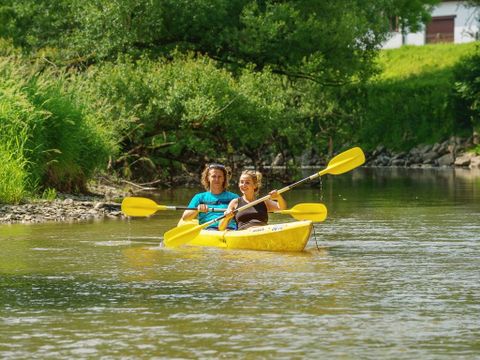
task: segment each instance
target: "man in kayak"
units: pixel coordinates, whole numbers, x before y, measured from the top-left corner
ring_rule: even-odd
[[[226,223],[234,216],[239,230],[243,230],[255,226],[263,226],[268,224],[268,212],[273,212],[279,210],[283,210],[287,208],[286,202],[282,196],[276,190],[272,190],[269,194],[271,198],[255,205],[242,211],[238,212],[233,215],[231,213],[236,209],[246,205],[251,202],[255,201],[261,187],[262,173],[252,170],[246,170],[240,175],[239,186],[242,196],[234,199],[229,203],[228,208],[225,212],[225,220],[220,223],[219,229],[223,230],[227,228]]]
[[[185,210],[182,216],[182,220],[186,221],[194,219],[198,216],[199,224],[203,224],[221,216],[221,213],[208,211],[209,208],[217,208],[226,209],[229,203],[234,199],[238,198],[237,194],[227,191],[228,184],[230,177],[230,173],[228,168],[221,164],[207,164],[201,175],[201,182],[206,191],[197,194],[193,197],[188,205],[189,208],[195,208],[198,210]],[[236,229],[236,225],[233,220],[228,223],[227,229]],[[215,222],[206,229],[218,230],[218,222]]]

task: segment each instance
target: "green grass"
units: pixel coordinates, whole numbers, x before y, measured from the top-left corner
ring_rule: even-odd
[[[0,57],[0,203],[17,203],[29,196],[43,196],[49,198],[55,197],[55,191],[72,192],[86,191],[86,182],[99,170],[105,168],[109,157],[115,151],[114,140],[111,134],[101,127],[84,109],[74,95],[65,91],[69,73],[59,72],[35,71],[35,67],[31,67],[21,58],[13,56]]]
[[[27,160],[23,155],[23,145],[24,134],[15,134],[1,140],[0,147],[0,203],[18,203],[29,195],[28,187],[29,181],[29,177],[26,170],[27,166]]]
[[[375,81],[388,80],[396,80],[408,78],[414,76],[421,76],[426,74],[444,70],[453,67],[462,57],[473,53],[479,42],[472,42],[464,44],[439,44],[420,46],[406,46],[396,49],[382,50],[378,62],[383,72],[373,80]]]
[[[466,136],[472,130],[464,126],[466,122],[453,106],[454,83],[455,79],[454,72],[455,67],[462,62],[465,56],[475,53],[477,42],[466,44],[441,44],[421,46],[407,46],[397,49],[385,50],[381,52],[378,62],[383,71],[369,82],[364,89],[361,107],[363,111],[360,117],[361,124],[357,132],[361,143],[367,148],[375,148],[378,144],[382,144],[393,150],[407,150],[418,144],[440,142],[454,135]]]

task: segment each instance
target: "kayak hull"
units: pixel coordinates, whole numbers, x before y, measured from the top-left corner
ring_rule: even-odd
[[[207,230],[201,230],[198,236],[188,243],[189,246],[202,246],[235,249],[242,249],[266,251],[272,251],[295,252],[303,251],[310,237],[313,226],[312,221],[297,221],[295,222],[283,223],[249,228],[245,230],[232,231],[230,230],[223,231]]]

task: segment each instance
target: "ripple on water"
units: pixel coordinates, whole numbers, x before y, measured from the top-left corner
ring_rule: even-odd
[[[404,184],[394,179],[385,182],[373,180],[366,191],[357,183],[349,183],[341,189],[343,202],[337,201],[337,189],[326,184],[324,190],[333,193],[328,221],[315,225],[315,234],[303,254],[285,254],[198,248],[162,249],[157,246],[161,237],[141,236],[162,233],[176,222],[172,215],[170,223],[154,220],[130,222],[129,238],[122,224],[70,225],[61,232],[50,226],[47,236],[35,227],[21,228],[20,241],[3,241],[0,263],[1,306],[0,311],[0,357],[6,359],[29,358],[276,358],[324,358],[425,359],[478,358],[480,327],[480,235],[478,193],[466,187],[463,206],[458,206],[457,189],[437,189],[438,199],[421,201],[417,199],[436,186],[429,183],[392,192],[385,188]],[[299,201],[312,201],[310,193]]]
[[[97,246],[113,247],[120,246],[129,246],[133,243],[129,240],[117,240],[113,241],[98,241],[93,243]]]

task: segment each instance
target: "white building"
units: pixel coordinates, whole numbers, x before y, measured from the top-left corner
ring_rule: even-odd
[[[384,44],[383,48],[397,48],[406,45],[421,45],[441,42],[462,43],[474,41],[479,39],[480,26],[479,22],[480,14],[480,9],[477,7],[468,7],[465,1],[443,1],[433,9],[431,22],[429,23],[419,32],[402,34],[400,29],[396,29],[392,34],[390,39]]]

